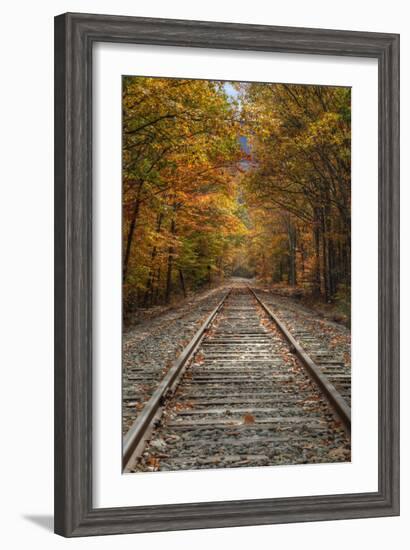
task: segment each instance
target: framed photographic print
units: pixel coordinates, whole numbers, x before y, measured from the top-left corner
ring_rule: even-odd
[[[55,531],[63,536],[77,536],[398,515],[399,511],[399,36],[389,34],[65,13],[55,18]]]

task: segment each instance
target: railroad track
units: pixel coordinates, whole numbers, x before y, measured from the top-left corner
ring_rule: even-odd
[[[125,436],[123,445],[124,471],[144,471],[171,470],[345,461],[350,461],[350,409],[344,396],[337,390],[324,369],[318,366],[289,332],[276,315],[251,288],[245,286],[231,289],[212,312],[165,376]]]
[[[299,343],[318,368],[327,378],[346,402],[349,407],[351,406],[351,377],[350,354],[347,362],[345,356],[346,346],[340,345],[335,349],[331,349],[323,343],[323,331],[326,326],[326,321],[316,325],[316,330],[314,330],[308,317],[302,317],[293,309],[289,307],[283,307],[279,302],[275,306],[269,306],[272,313],[277,308],[281,314],[275,314],[277,321],[283,325],[291,336]],[[260,292],[254,291],[257,299],[260,299]]]
[[[123,394],[122,398],[123,404],[123,436],[128,431],[135,419],[136,413],[142,409],[166,373],[174,358],[181,354],[190,338],[198,329],[202,325],[203,321],[221,300],[224,294],[223,289],[216,289],[196,298],[190,298],[191,303],[189,308],[189,302],[184,303],[183,307],[176,310],[168,310],[162,315],[152,318],[150,324],[146,321],[132,328],[124,334],[122,347],[123,353]],[[182,343],[181,334],[186,337],[186,341]]]

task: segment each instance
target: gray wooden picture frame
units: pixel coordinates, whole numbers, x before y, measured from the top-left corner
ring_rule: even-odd
[[[399,515],[399,35],[391,34],[279,27],[239,24],[80,14],[64,14],[55,18],[55,532],[65,537],[220,527]],[[93,43],[109,42],[344,56],[375,58],[378,62],[379,80],[379,401],[378,492],[318,496],[96,509],[92,501],[92,164],[92,53]]]

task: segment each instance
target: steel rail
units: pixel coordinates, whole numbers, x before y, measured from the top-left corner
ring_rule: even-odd
[[[184,367],[197,350],[202,341],[206,331],[210,326],[219,312],[232,289],[229,289],[221,300],[208,316],[191,340],[171,366],[167,373],[161,381],[157,388],[145,405],[124,437],[123,442],[123,470],[127,470],[134,457],[135,451],[154,421],[157,417],[164,399],[170,391],[174,390],[184,370]]]
[[[331,405],[336,411],[342,422],[349,433],[351,429],[351,409],[345,400],[340,394],[329,380],[326,375],[321,372],[320,367],[315,363],[282,322],[272,311],[259,297],[252,288],[248,286],[248,288],[257,301],[268,315],[274,322],[290,345],[292,350],[299,359],[313,379],[317,384]]]

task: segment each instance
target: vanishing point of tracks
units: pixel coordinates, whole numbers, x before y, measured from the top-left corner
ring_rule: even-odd
[[[278,318],[252,289],[245,286],[231,289],[212,312],[164,377],[126,435],[123,442],[124,471],[154,471],[327,462],[350,461],[350,373],[341,365],[335,365],[326,357],[322,363],[314,362]]]

